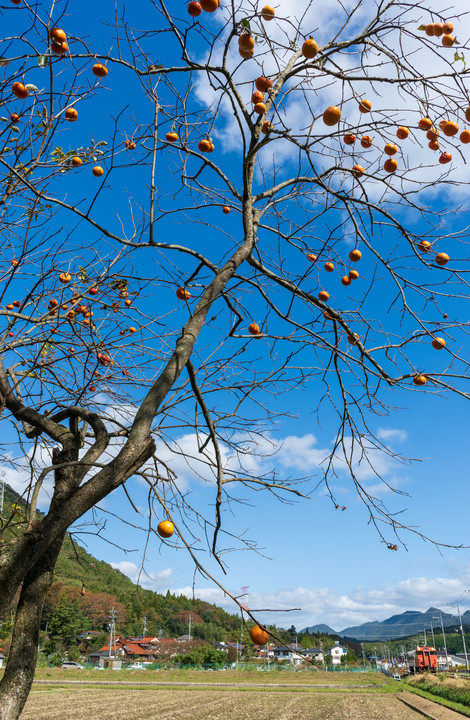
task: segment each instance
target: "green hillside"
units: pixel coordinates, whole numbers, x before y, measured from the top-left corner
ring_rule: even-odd
[[[188,620],[191,615],[191,634],[193,638],[208,641],[241,641],[250,647],[248,628],[241,626],[240,616],[228,613],[216,606],[201,600],[174,595],[168,591],[165,595],[138,587],[126,576],[106,563],[95,558],[67,535],[65,539],[55,568],[54,579],[46,599],[42,620],[41,646],[49,661],[52,656],[60,663],[65,651],[70,659],[79,659],[81,655],[100,647],[107,642],[111,608],[116,612],[116,634],[135,636],[142,635],[145,627],[147,635],[172,638],[188,633]],[[0,526],[0,538],[7,543],[14,536],[24,531],[26,520],[26,503],[9,487],[5,486],[4,511]],[[299,642],[303,648],[315,646],[328,650],[340,636],[320,632],[298,634],[295,627],[285,630],[272,625],[271,629],[286,643]],[[348,662],[354,662],[362,649],[353,641],[343,638],[342,643],[348,647]],[[9,623],[5,622],[0,628],[0,635],[4,650],[8,650]],[[80,641],[77,646],[79,634],[93,630],[96,634]]]
[[[104,594],[109,596],[109,603],[119,610],[119,603],[125,608],[125,621],[121,623],[121,631],[130,635],[142,634],[144,616],[147,617],[147,634],[170,636],[178,636],[188,632],[188,617],[191,612],[192,635],[208,640],[220,640],[238,636],[240,631],[240,618],[201,600],[174,595],[169,592],[165,595],[139,587],[119,571],[114,569],[108,564],[93,557],[67,536],[64,542],[54,573],[54,583],[67,587],[66,594],[72,599],[79,599],[81,604],[89,603],[89,596]],[[86,589],[86,594],[83,599],[79,595],[83,583]],[[56,590],[53,584],[51,591]],[[118,612],[118,624],[120,619]]]
[[[83,630],[107,630],[110,610],[113,606],[117,612],[117,629],[121,634],[140,635],[143,631],[143,624],[145,615],[147,634],[175,637],[187,633],[189,613],[191,616],[191,635],[207,640],[237,640],[240,636],[240,617],[226,612],[220,608],[198,599],[194,600],[168,592],[164,595],[137,586],[126,576],[106,563],[95,558],[67,535],[65,539],[56,565],[53,584],[50,589],[43,613],[43,623],[44,629],[52,618],[62,595],[70,605],[69,615],[74,607],[79,613],[78,618],[82,620]],[[7,542],[14,536],[24,531],[26,516],[26,503],[9,486],[5,484],[4,509],[0,530],[2,542]]]

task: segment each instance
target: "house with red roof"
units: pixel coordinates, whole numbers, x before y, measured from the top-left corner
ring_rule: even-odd
[[[108,643],[89,656],[90,660],[101,665],[102,659],[110,656],[118,658],[122,660],[131,661],[137,659],[140,661],[153,661],[158,648],[159,642],[157,638],[150,637],[138,638],[123,638],[117,637],[111,648]]]

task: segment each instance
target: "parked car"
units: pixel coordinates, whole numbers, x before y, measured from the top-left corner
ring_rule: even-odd
[[[140,662],[136,662],[134,663],[128,667],[128,669],[133,670],[140,670],[147,669],[145,665],[144,665]]]
[[[85,669],[85,667],[81,664],[77,662],[71,661],[66,661],[62,663],[62,668],[65,669]]]

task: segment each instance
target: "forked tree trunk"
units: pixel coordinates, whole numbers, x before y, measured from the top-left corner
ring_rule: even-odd
[[[0,720],[15,720],[19,718],[28,697],[33,680],[37,659],[40,624],[45,597],[53,577],[53,570],[64,538],[60,538],[36,564],[26,576],[24,580],[16,613],[15,623],[9,655],[3,678],[0,682]]]

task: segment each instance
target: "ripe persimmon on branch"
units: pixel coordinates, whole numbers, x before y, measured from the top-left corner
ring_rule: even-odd
[[[116,20],[82,28],[83,6],[18,0],[2,10],[0,148],[0,278],[0,385],[5,462],[22,471],[30,517],[3,516],[0,564],[1,612],[8,613],[20,588],[10,655],[0,686],[0,713],[7,720],[20,716],[33,680],[42,607],[64,535],[81,517],[137,473],[149,486],[151,515],[156,502],[159,535],[178,538],[203,574],[210,574],[195,558],[201,532],[225,572],[224,550],[255,543],[234,537],[223,524],[223,508],[240,500],[237,487],[252,495],[262,489],[285,501],[310,497],[321,484],[338,506],[332,481],[339,471],[349,476],[383,542],[392,550],[405,543],[407,527],[359,477],[358,463],[373,464],[376,449],[402,461],[374,432],[375,417],[391,412],[388,393],[454,393],[468,400],[467,322],[461,301],[468,296],[467,221],[459,206],[466,192],[464,169],[470,137],[470,101],[467,88],[465,16],[446,17],[436,2],[326,1],[287,8],[208,0],[171,7],[159,0],[138,11],[116,2]],[[336,438],[323,464],[304,478],[284,478],[252,458],[276,454],[270,431],[287,412],[278,397],[300,387],[312,391],[317,412],[327,404],[337,420]],[[178,485],[179,456],[214,487],[215,508],[200,508]],[[39,492],[47,482],[51,504],[42,518],[35,515]],[[179,445],[178,430],[191,428],[195,449]]]

